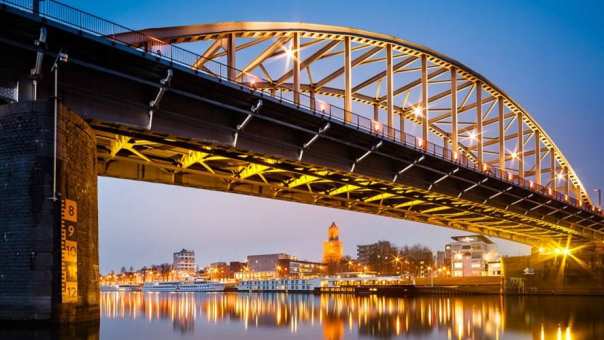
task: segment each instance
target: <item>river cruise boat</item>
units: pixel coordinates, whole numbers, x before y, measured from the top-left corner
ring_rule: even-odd
[[[146,292],[221,292],[225,290],[225,284],[220,282],[196,280],[197,281],[183,282],[178,281],[158,282],[148,282],[143,285],[142,290]]]
[[[237,291],[250,292],[313,292],[320,287],[321,280],[317,278],[313,279],[287,279],[284,278],[280,279],[252,280],[242,280],[237,286]]]
[[[141,291],[141,287],[140,285],[132,284],[121,284],[119,285],[118,286],[118,291],[130,292],[137,291]]]
[[[119,285],[101,285],[100,287],[100,291],[103,292],[115,292],[119,291]]]
[[[175,281],[167,281],[165,282],[148,282],[144,283],[142,290],[145,292],[176,292],[179,284],[179,282]]]
[[[195,281],[191,282],[181,282],[178,286],[177,291],[182,292],[221,292],[225,290],[225,284],[220,282],[204,281]]]
[[[140,285],[132,284],[116,284],[112,285],[101,285],[100,287],[100,291],[103,292],[124,292],[141,291],[141,287]]]

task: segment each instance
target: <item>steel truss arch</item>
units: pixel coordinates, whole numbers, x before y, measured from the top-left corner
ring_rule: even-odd
[[[565,200],[594,207],[588,192],[566,157],[540,124],[518,103],[485,77],[455,59],[424,46],[392,36],[348,27],[292,22],[227,22],[148,29],[118,35],[121,42],[127,42],[134,46],[160,50],[162,46],[170,44],[201,44],[200,58],[193,64],[201,71],[211,72],[209,64],[213,61],[223,62],[229,66],[229,79],[245,82],[272,95],[291,96],[293,101],[300,102],[299,92],[309,95],[311,108],[326,104],[338,105],[344,108],[344,120],[351,119],[348,111],[372,118],[371,125],[377,132],[387,130],[389,134],[399,134],[403,137],[408,130],[419,138],[420,144],[434,143],[450,149],[473,162],[480,169],[497,171],[553,194],[558,194]],[[371,67],[371,71],[360,71],[364,67]],[[393,129],[397,120],[399,124],[398,130]]]

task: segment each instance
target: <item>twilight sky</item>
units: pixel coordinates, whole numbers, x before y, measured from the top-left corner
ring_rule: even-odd
[[[604,126],[602,83],[604,75],[604,1],[506,1],[500,2],[470,1],[275,1],[207,1],[175,0],[129,1],[125,0],[85,1],[66,1],[66,3],[133,28],[141,28],[227,21],[297,21],[347,26],[388,34],[425,45],[458,60],[487,77],[520,103],[546,130],[566,155],[588,189],[604,188],[604,176],[600,173],[604,163],[602,130]],[[217,261],[244,259],[247,254],[285,252],[312,260],[319,260],[327,228],[333,220],[340,226],[346,254],[355,255],[355,245],[385,239],[400,245],[421,242],[435,250],[441,248],[456,231],[427,225],[345,211],[201,190],[104,178],[99,178],[99,206],[101,273],[124,266],[136,266],[171,261],[171,253],[184,247],[196,250],[199,265]],[[496,240],[501,252],[505,254],[525,253],[529,248],[509,242]]]

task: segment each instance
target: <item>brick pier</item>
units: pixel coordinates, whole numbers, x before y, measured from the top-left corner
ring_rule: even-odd
[[[99,314],[98,267],[98,227],[97,204],[96,149],[94,132],[82,118],[66,109],[61,109],[58,126],[57,179],[57,200],[53,200],[53,147],[54,117],[52,104],[45,101],[25,102],[0,106],[0,320],[35,320],[57,322],[98,321]]]

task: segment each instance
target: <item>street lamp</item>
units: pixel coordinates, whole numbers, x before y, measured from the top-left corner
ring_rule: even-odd
[[[598,205],[601,210],[602,208],[602,190],[598,188],[595,188],[594,191],[598,193]]]
[[[397,272],[400,276],[402,270],[401,269],[401,262],[399,257],[397,255],[394,259],[394,263],[395,261],[397,265]]]

